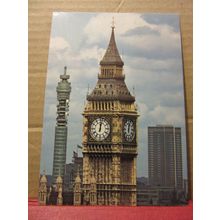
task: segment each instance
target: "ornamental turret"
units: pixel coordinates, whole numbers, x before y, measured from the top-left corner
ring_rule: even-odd
[[[39,194],[39,204],[42,205],[46,205],[47,195],[47,179],[45,173],[46,172],[44,172],[40,179]]]
[[[63,198],[62,194],[63,188],[63,181],[61,176],[59,175],[56,180],[56,185],[57,199],[57,205],[62,205],[63,203]]]
[[[79,172],[79,166],[78,168],[77,175],[75,179],[75,182],[73,187],[74,193],[74,205],[81,205],[82,196],[81,181],[80,175]]]

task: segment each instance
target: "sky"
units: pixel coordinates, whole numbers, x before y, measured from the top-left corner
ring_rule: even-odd
[[[47,77],[45,96],[44,121],[43,129],[41,159],[41,173],[45,168],[46,174],[52,174],[54,141],[56,118],[56,87],[59,80],[59,75],[64,73],[64,66],[67,66],[67,72],[70,76],[70,80],[72,89],[70,96],[70,109],[68,123],[67,158],[67,163],[71,163],[72,153],[76,148],[77,144],[81,145],[82,141],[82,114],[86,100],[87,93],[95,87],[99,70],[99,63],[103,56],[108,45],[111,33],[112,17],[114,16],[116,44],[124,62],[124,71],[126,84],[130,91],[136,98],[136,102],[140,116],[138,120],[138,144],[137,177],[148,176],[148,158],[147,127],[159,124],[167,124],[180,127],[182,131],[183,173],[183,177],[187,178],[185,119],[182,60],[180,30],[179,25],[179,16],[175,14],[148,14],[126,13],[87,13],[53,12],[49,51]]]

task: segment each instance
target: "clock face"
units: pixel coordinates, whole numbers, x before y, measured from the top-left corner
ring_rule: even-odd
[[[125,139],[129,142],[133,141],[135,134],[135,130],[134,121],[130,120],[126,120],[124,124],[124,130],[123,128]]]
[[[101,141],[106,139],[110,133],[110,125],[106,119],[104,118],[98,118],[94,120],[91,125],[90,129],[90,133],[93,139],[95,139],[97,141]]]

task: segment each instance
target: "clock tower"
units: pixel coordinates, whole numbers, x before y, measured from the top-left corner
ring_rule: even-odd
[[[112,28],[109,45],[103,58],[100,62],[100,71],[97,83],[95,87],[87,97],[87,102],[84,109],[83,116],[83,204],[90,204],[91,193],[94,193],[94,181],[96,185],[96,195],[94,200],[97,205],[123,205],[136,206],[136,169],[137,147],[137,119],[138,115],[135,103],[135,97],[131,95],[125,83],[125,76],[123,73],[123,67],[124,63],[120,56],[116,45],[114,31],[114,25]]]

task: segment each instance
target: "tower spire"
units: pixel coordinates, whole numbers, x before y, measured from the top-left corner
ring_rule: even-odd
[[[112,18],[112,26],[111,26],[113,30],[115,27],[114,15]]]
[[[115,27],[114,17],[113,16],[112,24],[111,28],[112,28],[111,36],[110,39],[109,44],[104,56],[100,62],[100,65],[112,65],[123,66],[124,64],[124,63],[121,58],[119,54],[115,39],[114,31]]]
[[[115,39],[114,31],[115,29],[114,16],[112,19],[111,34],[110,41],[104,56],[100,62],[100,72],[98,75],[98,80],[99,78],[97,85],[94,90],[90,93],[88,91],[87,97],[87,101],[97,100],[110,101],[115,101],[117,100],[129,102],[134,102],[136,98],[132,96],[127,87],[124,81],[125,77],[123,73],[123,67],[124,63],[121,58],[118,51]],[[112,106],[107,107],[107,105],[104,107],[112,110],[116,109]],[[89,110],[89,105],[87,110]],[[109,81],[112,80],[111,82]]]

